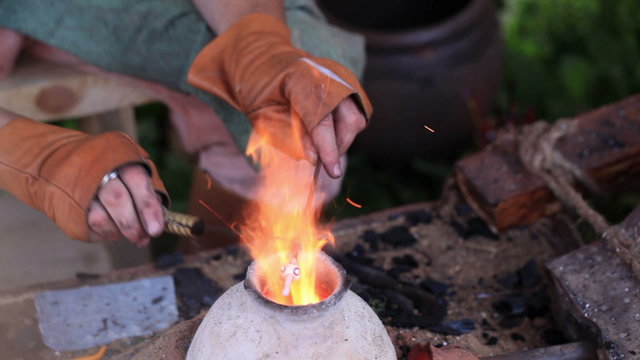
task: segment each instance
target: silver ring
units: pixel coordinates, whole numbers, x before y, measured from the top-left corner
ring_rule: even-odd
[[[102,179],[100,185],[101,187],[105,186],[108,182],[114,179],[118,178],[119,175],[117,169],[106,174]]]

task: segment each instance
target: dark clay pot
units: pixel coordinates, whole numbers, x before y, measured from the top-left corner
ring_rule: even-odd
[[[367,40],[367,64],[364,77],[364,86],[374,106],[374,114],[370,126],[357,138],[355,147],[370,153],[372,157],[388,165],[397,165],[406,163],[415,157],[438,160],[448,160],[470,145],[480,115],[484,115],[490,110],[501,76],[503,45],[492,0],[416,0],[392,2],[387,0],[319,0],[319,4],[332,22],[346,29],[363,34]],[[423,125],[433,128],[437,133],[428,132]]]

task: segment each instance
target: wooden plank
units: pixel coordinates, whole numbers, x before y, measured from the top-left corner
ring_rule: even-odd
[[[497,230],[529,224],[540,217],[558,210],[560,206],[551,192],[542,181],[525,169],[518,158],[517,143],[512,138],[502,138],[480,152],[460,160],[455,167],[456,178],[459,186],[469,204]],[[637,180],[640,176],[640,94],[575,117],[579,122],[578,129],[572,134],[558,141],[556,148],[568,161],[580,169],[603,189],[617,189],[637,185]]]
[[[137,89],[105,76],[84,72],[61,65],[35,60],[29,60],[20,63],[13,74],[7,79],[0,81],[0,107],[19,114],[41,121],[49,121],[64,118],[83,117],[129,107],[153,101],[149,95]]]

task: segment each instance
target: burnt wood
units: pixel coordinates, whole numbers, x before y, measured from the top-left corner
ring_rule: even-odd
[[[492,227],[496,231],[529,224],[541,217],[557,211],[561,206],[543,181],[526,170],[519,159],[516,140],[506,137],[499,137],[497,141],[490,145],[480,152],[462,159],[455,165],[455,174],[458,185],[468,202]],[[575,117],[579,124],[574,133],[558,141],[556,148],[568,161],[576,166],[603,190],[620,189],[638,185],[640,174],[640,95],[636,95]]]

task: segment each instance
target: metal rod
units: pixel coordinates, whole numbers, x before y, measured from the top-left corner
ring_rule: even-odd
[[[305,209],[309,209],[313,204],[314,198],[315,200],[316,190],[317,184],[321,169],[322,169],[322,164],[318,158],[318,163],[316,164],[313,176],[308,195]]]
[[[481,360],[597,360],[598,358],[594,346],[588,342],[575,342],[566,344],[549,347],[523,351],[481,358]]]

